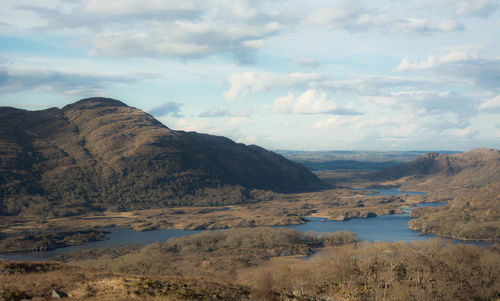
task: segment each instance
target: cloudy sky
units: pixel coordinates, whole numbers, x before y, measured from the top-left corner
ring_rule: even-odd
[[[100,96],[115,98],[151,114],[172,129],[223,135],[245,144],[258,144],[270,149],[311,150],[466,150],[478,147],[500,148],[500,3],[496,0],[326,1],[178,0],[127,0],[113,1],[91,0],[2,0],[0,4],[0,105],[35,110],[63,106],[85,97]]]

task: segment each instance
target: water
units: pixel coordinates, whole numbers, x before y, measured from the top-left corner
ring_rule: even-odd
[[[363,188],[352,188],[352,189],[361,191],[366,190],[366,191],[373,190],[377,191],[377,193],[367,194],[364,195],[367,196],[380,196],[384,195],[385,196],[406,195],[424,195],[428,194],[426,192],[410,191],[401,191],[396,188],[384,188],[386,189],[379,188],[375,189]]]
[[[148,231],[139,232],[130,229],[116,228],[105,228],[103,229],[111,232],[105,236],[109,239],[102,241],[89,242],[79,245],[60,248],[52,250],[35,252],[26,252],[18,254],[0,254],[0,259],[19,260],[40,260],[49,259],[59,255],[74,251],[92,249],[117,248],[132,244],[144,245],[156,242],[162,242],[167,240],[170,238],[191,235],[201,232],[203,230],[191,230],[191,231],[175,229],[171,229]]]
[[[357,234],[360,239],[372,242],[377,241],[403,241],[410,242],[414,240],[426,240],[436,235],[421,235],[416,231],[409,230],[407,224],[410,219],[407,215],[414,207],[403,207],[403,214],[384,215],[371,218],[357,219],[352,219],[348,221],[332,221],[321,218],[311,217],[307,218],[308,222],[300,225],[280,226],[271,228],[284,228],[295,229],[302,232],[313,231],[318,233],[327,232],[333,232],[345,230],[351,231]],[[128,229],[113,228],[105,229],[112,232],[107,235],[108,240],[104,241],[90,242],[80,245],[39,252],[30,252],[19,254],[5,255],[0,253],[0,258],[15,260],[36,260],[49,259],[61,254],[72,251],[90,249],[117,248],[132,244],[146,245],[155,242],[163,242],[170,238],[191,235],[201,232],[203,230],[194,230],[190,231],[174,229],[158,230],[140,232]],[[374,189],[380,193],[370,195],[422,194],[426,194],[422,192],[402,192],[395,189]],[[446,203],[424,203],[416,205],[420,207],[446,205]],[[474,242],[466,242],[451,240],[458,243],[472,243],[478,245],[490,245]]]
[[[371,218],[352,219],[347,221],[332,221],[317,217],[308,217],[306,224],[275,227],[273,228],[282,228],[295,229],[302,232],[313,231],[318,233],[327,232],[332,232],[348,230],[357,234],[360,239],[372,242],[377,241],[403,241],[410,242],[414,240],[424,240],[435,236],[433,235],[421,235],[416,231],[409,230],[407,224],[410,219],[407,215],[413,207],[405,207],[402,214],[382,215]],[[442,203],[427,203],[426,206],[430,206],[447,205]],[[422,203],[417,206],[422,206]]]

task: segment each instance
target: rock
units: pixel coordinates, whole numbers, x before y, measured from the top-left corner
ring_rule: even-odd
[[[13,271],[9,268],[3,268],[0,270],[0,274],[4,275],[8,275],[13,273]]]
[[[350,217],[347,215],[344,214],[340,215],[336,217],[332,218],[332,220],[339,221],[346,221],[350,220]]]
[[[361,218],[369,218],[376,217],[377,215],[376,213],[369,211],[367,212],[365,212],[360,215]]]
[[[55,290],[52,290],[51,295],[52,298],[65,298],[69,296],[64,292],[57,290],[53,289]]]

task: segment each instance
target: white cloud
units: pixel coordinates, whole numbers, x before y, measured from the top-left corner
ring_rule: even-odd
[[[37,14],[48,23],[42,29],[51,31],[72,30],[85,30],[89,33],[86,39],[90,54],[94,56],[135,57],[177,57],[185,59],[206,57],[210,55],[231,53],[241,63],[252,63],[259,48],[263,47],[267,37],[277,34],[286,28],[278,17],[272,16],[260,8],[259,2],[242,0],[234,1],[209,0],[205,1],[153,0],[127,0],[115,2],[109,1],[88,0],[74,3],[71,9],[49,8],[41,6],[25,5],[21,8]]]
[[[461,24],[454,20],[445,20],[438,23],[437,27],[440,31],[445,32],[458,31],[466,29],[464,28],[466,27],[462,24]]]
[[[455,137],[459,139],[471,139],[475,137],[479,134],[478,130],[473,128],[469,126],[465,128],[455,128],[445,131],[445,134],[449,136]]]
[[[471,95],[464,95],[448,92],[442,92],[419,90],[414,91],[394,91],[385,96],[371,97],[363,97],[364,100],[382,106],[390,107],[394,109],[405,109],[414,112],[419,112],[427,114],[436,114],[446,112],[468,112],[474,108],[474,103],[477,103],[478,99]]]
[[[239,128],[239,127],[248,125],[250,123],[250,119],[245,117],[231,117],[227,123],[227,127],[228,126],[232,128]]]
[[[464,61],[468,60],[477,59],[477,51],[455,50],[438,56],[434,55],[429,55],[426,60],[418,61],[412,61],[408,58],[403,58],[400,63],[396,68],[397,71],[416,70],[423,70],[435,68],[439,65],[449,63]]]
[[[265,41],[261,39],[257,39],[259,40],[248,40],[243,42],[242,44],[244,47],[253,48],[261,48],[265,45]]]
[[[170,128],[172,128],[176,130],[191,131],[201,132],[205,133],[209,132],[213,133],[217,131],[218,130],[214,129],[211,122],[205,119],[203,120],[190,120],[182,118],[174,120],[174,126]],[[165,125],[169,126],[166,122]]]
[[[350,78],[337,80],[324,80],[316,83],[317,86],[337,92],[342,92],[355,93],[359,95],[381,95],[383,90],[399,88],[430,87],[438,84],[435,79],[413,77],[413,78],[394,76],[369,76],[365,75],[354,78]]]
[[[183,103],[173,102],[167,102],[155,107],[147,112],[150,114],[154,116],[160,117],[163,116],[170,115],[174,117],[183,117],[180,113],[181,108],[183,105]]]
[[[310,89],[294,99],[293,109],[292,107],[290,111],[294,113],[329,113],[333,111],[338,108],[338,104],[328,99],[326,93],[320,92],[316,90]]]
[[[489,99],[480,104],[478,107],[480,110],[488,112],[500,112],[500,95],[497,95],[496,97]]]
[[[389,31],[394,30],[401,33],[408,34],[429,34],[437,32],[446,32],[464,30],[464,25],[452,20],[445,20],[437,23],[433,23],[426,19],[409,17],[405,18],[392,16],[385,13],[379,13],[377,10],[359,6],[354,6],[351,4],[337,5],[319,9],[308,15],[304,22],[306,24],[316,25],[331,28],[337,28],[347,30],[351,32],[364,31],[375,29],[380,29],[384,31]]]
[[[346,121],[339,118],[341,117],[337,116],[331,116],[331,117],[325,120],[320,120],[313,124],[311,128],[316,129],[325,129],[333,127],[337,127],[342,126],[345,122]]]
[[[400,63],[396,68],[397,71],[402,71],[415,70],[413,71],[429,70],[438,74],[447,76],[449,78],[454,78],[456,83],[465,83],[471,86],[477,86],[484,90],[484,88],[494,91],[500,91],[500,87],[497,82],[500,82],[500,58],[487,58],[479,54],[478,50],[485,47],[484,44],[473,47],[457,47],[455,50],[448,48],[448,52],[440,55],[430,55],[424,60],[419,61],[417,60],[413,61],[408,58],[403,58]]]
[[[498,8],[498,4],[496,0],[457,0],[453,1],[450,1],[452,6],[456,7],[456,10],[459,15],[478,16],[482,17],[486,17]]]
[[[321,75],[317,73],[297,73],[285,74],[267,73],[245,72],[231,75],[227,79],[230,85],[230,89],[222,94],[225,99],[230,101],[235,99],[239,95],[243,96],[277,87],[291,87],[299,85],[300,86],[306,85],[313,81],[321,79]]]
[[[47,92],[83,96],[94,96],[114,84],[123,83],[132,83],[139,82],[153,78],[158,77],[158,75],[152,74],[131,74],[127,75],[105,74],[97,74],[78,72],[61,71],[53,69],[38,69],[15,66],[4,67],[0,66],[0,94],[4,93],[21,92],[32,90],[42,92]]]
[[[481,97],[477,95],[460,94],[448,92],[420,91],[402,91],[398,92],[392,92],[385,96],[379,96],[375,97],[367,96],[362,99],[369,105],[373,106],[372,110],[381,111],[389,110],[394,112],[398,112],[399,116],[406,116],[407,120],[421,119],[427,125],[426,129],[429,131],[429,135],[434,131],[439,131],[451,128],[464,128],[470,125],[471,118],[479,113],[477,107]]]
[[[422,129],[423,124],[418,124],[410,121],[410,122],[406,121],[408,122],[403,122],[399,124],[392,127],[390,131],[391,133],[391,137],[396,138],[404,138],[417,136],[418,134]]]
[[[230,84],[230,88],[228,91],[224,92],[223,97],[227,100],[232,100],[239,94],[244,96],[250,93],[254,93],[265,90],[269,87],[268,83],[273,77],[269,75],[259,75],[254,72],[247,72],[243,73],[234,74],[228,77],[228,81]]]
[[[85,32],[85,46],[92,56],[132,57],[175,57],[183,59],[203,58],[207,56],[232,54],[241,63],[255,63],[258,50],[265,46],[269,37],[292,31],[302,25],[345,29],[353,32],[369,30],[376,28],[386,31],[395,31],[407,34],[427,34],[461,30],[465,27],[453,20],[433,22],[426,19],[412,17],[413,12],[409,12],[403,16],[396,16],[365,5],[339,4],[327,7],[315,7],[311,13],[294,9],[284,10],[278,5],[268,1],[234,0],[236,1],[218,0],[197,1],[193,0],[132,0],[115,1],[81,0],[77,1],[56,1],[50,4],[38,2],[37,7],[28,1],[7,9],[11,11],[21,9],[37,17],[27,18],[25,12],[23,20],[39,19],[37,30],[53,31],[59,33],[65,31]],[[317,62],[304,60],[295,62],[302,66],[317,67]],[[40,27],[40,23],[47,24]]]
[[[274,102],[274,111],[281,113],[308,114],[327,114],[350,115],[355,115],[360,114],[352,109],[352,105],[350,108],[342,107],[333,101],[329,99],[326,93],[313,89],[308,89],[300,95],[296,96],[292,93],[288,93],[287,96],[276,98]]]
[[[199,114],[198,117],[222,117],[229,116],[231,115],[229,111],[227,109],[219,108],[215,108],[208,110]]]
[[[330,6],[332,7],[322,8],[312,13],[305,19],[305,23],[329,27],[332,28],[341,28],[353,31],[362,30],[372,26],[383,27],[390,23],[390,17],[386,16],[367,13],[366,10],[352,7]]]
[[[135,28],[127,29],[118,33],[100,33],[92,40],[90,54],[94,56],[100,55],[120,57],[145,56],[159,57],[166,56],[172,56],[184,58],[197,58],[215,54],[231,53],[241,62],[247,63],[252,61],[256,50],[265,44],[263,38],[278,33],[281,26],[276,21],[257,25],[240,24],[232,26],[215,23],[203,23],[181,20],[170,23],[157,23],[149,24],[147,28]]]
[[[403,90],[417,87],[423,89],[431,89],[442,86],[447,81],[433,79],[426,77],[417,77],[387,76],[361,76],[354,78],[340,79],[332,80],[319,73],[293,73],[287,74],[256,72],[245,72],[230,75],[227,80],[231,87],[222,95],[225,99],[231,101],[237,97],[278,88],[299,89],[317,89],[327,90],[337,94],[344,93],[385,97],[387,92],[396,89]]]
[[[453,20],[445,20],[438,23],[432,23],[425,19],[417,18],[407,18],[409,19],[395,20],[393,26],[401,32],[409,34],[428,34],[438,32],[444,32],[459,31],[464,30],[465,26]]]
[[[297,58],[293,59],[290,59],[286,61],[294,64],[298,67],[302,67],[315,68],[319,67],[321,65],[316,59],[310,58]]]
[[[370,120],[365,120],[358,122],[353,125],[353,129],[358,130],[364,127],[370,127],[370,128],[383,126],[394,125],[396,124],[395,120],[390,120],[390,119],[386,117],[382,117],[374,120],[368,119]]]
[[[121,0],[121,2],[93,0],[87,0],[82,3],[83,12],[91,14],[116,15],[135,15],[147,13],[163,13],[166,11],[191,11],[196,10],[196,7],[192,1],[152,0]]]

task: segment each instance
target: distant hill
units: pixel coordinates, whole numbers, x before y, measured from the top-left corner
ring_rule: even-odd
[[[483,240],[487,241],[500,242],[500,181],[497,181],[480,188],[460,193],[458,196],[449,202],[449,206],[427,207],[417,208],[412,211],[412,216],[418,218],[409,221],[409,225],[410,229],[417,230],[426,233],[442,235],[464,240]]]
[[[16,214],[27,212],[44,215],[47,211],[58,216],[111,208],[120,210],[181,205],[217,205],[242,202],[251,197],[252,189],[270,190],[278,192],[293,192],[313,190],[322,187],[320,180],[303,166],[258,146],[238,144],[227,138],[197,133],[171,130],[149,115],[117,100],[102,98],[88,98],[62,108],[55,108],[39,111],[29,111],[7,107],[0,107],[0,214]]]
[[[429,151],[374,151],[352,150],[340,150],[318,151],[302,151],[280,150],[276,150],[274,151],[290,159],[307,161],[312,162],[325,162],[337,160],[350,160],[364,162],[387,162],[391,161],[396,162],[408,162],[414,160],[423,155],[429,153]],[[437,153],[444,154],[448,154],[459,153],[456,151],[437,151]]]
[[[414,160],[423,155],[429,153],[424,151],[300,151],[278,150],[276,152],[291,160],[302,164],[311,170],[316,171],[340,170],[345,171],[378,171],[391,168]],[[439,151],[440,154],[447,154],[458,153],[454,151]]]
[[[388,180],[407,188],[427,191],[436,199],[447,199],[448,206],[418,208],[413,210],[411,216],[418,218],[408,222],[411,229],[429,233],[443,235],[461,239],[495,241],[500,241],[500,150],[479,148],[464,153],[448,155],[444,154],[430,153],[406,164],[379,172],[374,176],[380,180]]]
[[[373,177],[379,179],[397,179],[404,185],[413,184],[421,186],[423,188],[429,188],[434,190],[454,188],[458,190],[480,188],[489,184],[500,180],[500,151],[492,149],[479,148],[464,153],[448,154],[429,153],[411,162],[389,169],[376,173]]]
[[[309,169],[313,171],[352,171],[378,171],[398,166],[402,163],[392,161],[382,162],[365,161],[347,160],[338,160],[322,162],[314,162],[298,160],[296,162],[300,163]]]

